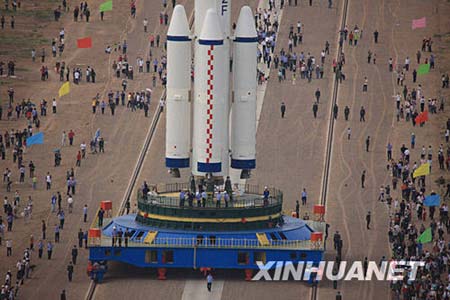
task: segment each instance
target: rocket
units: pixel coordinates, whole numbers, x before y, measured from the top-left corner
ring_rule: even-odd
[[[166,167],[172,171],[174,176],[179,176],[179,168],[191,168],[191,173],[196,176],[226,177],[230,168],[240,169],[246,174],[256,166],[256,111],[257,63],[256,59],[257,45],[257,36],[251,9],[247,6],[241,8],[234,37],[230,36],[230,0],[220,0],[216,2],[209,0],[195,0],[195,25],[192,41],[184,8],[180,5],[176,5],[170,24],[167,39],[167,88],[166,145]],[[192,45],[194,50],[194,83],[191,89],[190,69]],[[230,77],[231,53],[233,53],[233,73]],[[231,90],[231,77],[233,86]]]

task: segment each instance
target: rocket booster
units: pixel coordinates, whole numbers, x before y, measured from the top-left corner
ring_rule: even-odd
[[[242,169],[247,170],[254,169],[256,164],[256,99],[257,77],[257,60],[256,56],[257,48],[257,34],[253,19],[253,15],[250,7],[244,5],[241,9],[238,19],[235,32],[235,37],[233,45],[233,83],[234,97],[232,107],[231,140],[231,167],[237,169]]]
[[[174,9],[167,36],[167,85],[166,104],[167,108],[166,123],[166,167],[173,169],[178,168],[189,168],[190,147],[191,129],[190,131],[191,117],[191,104],[189,99],[189,95],[191,87],[191,43],[189,27],[184,7],[180,5],[176,5]]]

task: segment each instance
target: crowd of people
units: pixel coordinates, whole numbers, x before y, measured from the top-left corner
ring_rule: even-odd
[[[11,300],[17,299],[20,286],[24,284],[26,279],[30,278],[31,273],[34,267],[31,263],[31,253],[33,245],[31,242],[30,248],[25,248],[22,259],[17,261],[16,266],[16,277],[15,281],[11,269],[6,272],[4,284],[1,286],[0,295],[0,299]],[[12,253],[12,244],[11,240],[7,240],[6,243],[7,249],[10,249],[10,256]],[[2,224],[0,224],[0,235],[1,231]]]

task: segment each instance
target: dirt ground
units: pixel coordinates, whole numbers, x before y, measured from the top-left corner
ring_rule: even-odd
[[[78,86],[72,85],[71,93],[58,101],[58,112],[55,116],[50,113],[41,121],[41,130],[45,135],[45,144],[29,148],[25,155],[26,165],[30,159],[37,165],[38,190],[32,192],[30,182],[20,185],[14,181],[12,191],[19,189],[23,199],[31,193],[34,201],[32,221],[26,225],[22,219],[15,220],[13,233],[5,236],[13,239],[14,256],[8,259],[3,256],[6,250],[1,250],[2,260],[0,270],[2,274],[13,267],[24,249],[28,246],[30,233],[34,235],[36,244],[40,234],[40,223],[42,218],[48,225],[47,235],[53,238],[53,227],[57,220],[55,215],[49,213],[51,194],[59,190],[64,192],[66,171],[75,165],[76,154],[82,141],[90,141],[98,127],[106,142],[106,153],[101,155],[89,155],[75,171],[78,185],[73,214],[66,214],[66,225],[61,237],[61,242],[55,246],[52,261],[38,260],[36,255],[31,262],[36,265],[32,277],[21,289],[21,297],[26,300],[37,294],[45,299],[54,299],[65,288],[72,299],[80,299],[84,296],[89,282],[85,272],[87,253],[84,249],[80,251],[78,264],[75,269],[74,280],[69,286],[67,280],[66,267],[70,259],[70,252],[77,239],[78,228],[87,230],[100,201],[107,199],[117,203],[122,199],[125,188],[140,150],[151,119],[145,118],[142,111],[134,112],[119,106],[113,118],[108,110],[104,115],[91,113],[91,100],[99,92],[103,100],[110,89],[119,90],[121,82],[112,76],[111,63],[119,55],[115,52],[109,56],[103,52],[106,47],[127,38],[129,47],[128,56],[133,65],[138,55],[145,58],[149,49],[148,36],[154,32],[159,32],[162,28],[157,21],[160,12],[148,13],[150,32],[146,35],[143,30],[142,22],[130,21],[128,1],[116,3],[113,12],[105,14],[104,22],[100,22],[98,14],[94,12],[102,1],[89,1],[92,13],[90,23],[82,22],[73,23],[71,13],[63,17],[61,23],[46,23],[42,35],[50,39],[58,35],[60,27],[64,26],[66,33],[66,47],[62,59],[70,66],[93,66],[98,74],[96,85],[83,82]],[[8,83],[2,85],[1,98],[8,99],[5,87],[14,86],[16,99],[30,98],[37,103],[44,98],[48,101],[55,97],[61,84],[57,75],[50,70],[50,80],[44,83],[40,81],[39,71],[40,63],[31,63],[31,51],[27,59],[23,60],[19,57],[17,61],[19,79],[1,78]],[[71,129],[76,133],[74,146],[62,148],[62,166],[53,168],[53,149],[60,147],[62,131]],[[129,91],[140,91],[151,86],[151,75],[136,73],[134,81],[129,81]],[[14,127],[22,129],[26,124],[23,120],[3,121],[0,124],[1,133]],[[92,36],[94,47],[90,49],[76,49],[76,38]],[[45,191],[44,180],[47,171],[51,172],[54,180],[54,188],[50,191]],[[89,223],[82,223],[82,208],[86,203],[89,208]],[[2,168],[11,167],[11,153],[7,152],[8,161],[2,161]],[[154,90],[153,99],[159,99],[161,88],[160,82]],[[163,49],[153,49],[153,56],[159,58]],[[152,100],[150,117],[156,106],[157,100]],[[18,172],[13,167],[13,179],[17,181]],[[20,29],[22,20],[16,17],[17,28]],[[48,63],[49,68],[55,64],[55,59],[51,58]],[[3,186],[1,193],[12,198],[13,193],[5,194]],[[27,66],[27,70],[21,71],[22,66]],[[31,9],[23,4],[22,9]],[[67,204],[63,199],[63,208]]]
[[[161,91],[160,85],[154,90],[150,117],[145,119],[143,112],[133,113],[122,107],[117,108],[116,117],[91,113],[91,100],[98,92],[103,98],[110,89],[117,90],[121,82],[114,78],[110,65],[117,55],[106,56],[104,47],[126,38],[129,45],[129,61],[134,62],[137,56],[145,56],[149,49],[148,36],[143,32],[142,19],[148,18],[150,31],[164,34],[167,27],[159,25],[159,12],[162,8],[159,1],[139,1],[137,19],[130,20],[128,1],[115,2],[114,12],[106,13],[102,23],[94,10],[101,1],[88,1],[92,11],[91,22],[73,22],[70,12],[59,22],[52,22],[48,14],[38,12],[32,21],[28,17],[36,8],[23,4],[21,15],[16,18],[16,27],[23,37],[34,34],[32,43],[17,38],[8,28],[0,34],[0,41],[11,41],[0,46],[0,60],[9,59],[12,49],[17,51],[18,79],[0,78],[0,99],[7,99],[6,88],[12,85],[16,90],[16,99],[30,98],[36,101],[56,97],[60,83],[56,74],[51,72],[49,81],[41,83],[39,76],[40,63],[31,63],[30,53],[24,48],[45,43],[57,36],[61,25],[66,29],[67,40],[63,58],[69,65],[94,66],[98,75],[96,84],[82,83],[72,89],[71,93],[58,101],[58,114],[43,118],[41,129],[45,134],[45,143],[26,150],[25,163],[32,159],[36,163],[39,182],[38,191],[32,191],[30,183],[22,184],[14,183],[12,190],[19,189],[23,199],[34,196],[33,219],[27,224],[20,218],[15,221],[13,233],[5,236],[13,239],[14,256],[6,259],[4,245],[0,247],[0,275],[12,268],[29,242],[29,234],[40,237],[40,222],[43,218],[49,224],[47,234],[52,237],[56,215],[49,213],[51,194],[58,190],[64,191],[66,170],[74,166],[79,144],[84,140],[89,141],[98,127],[106,141],[106,154],[90,155],[75,172],[78,182],[74,213],[67,216],[61,242],[55,247],[53,260],[39,260],[33,254],[34,273],[20,290],[21,299],[56,299],[62,289],[66,289],[70,299],[83,299],[89,282],[85,272],[87,252],[81,249],[73,283],[68,284],[65,270],[79,228],[87,229],[100,200],[112,200],[116,207],[121,200],[143,142]],[[418,147],[412,153],[412,157],[418,157],[421,145],[431,144],[435,150],[443,140],[443,127],[448,116],[447,112],[431,116],[429,124],[422,128],[412,128],[411,123],[396,122],[394,114],[395,103],[392,97],[399,89],[392,74],[387,71],[387,59],[392,56],[402,62],[408,54],[415,65],[415,54],[424,36],[431,36],[435,42],[434,49],[437,56],[436,70],[418,79],[427,95],[433,97],[444,96],[448,101],[449,91],[440,89],[440,74],[449,70],[448,50],[450,39],[449,4],[443,0],[350,1],[347,22],[350,28],[357,24],[363,29],[363,38],[357,47],[344,46],[346,81],[339,87],[338,104],[341,112],[335,127],[326,222],[331,224],[330,232],[340,231],[344,240],[344,259],[351,261],[367,258],[378,261],[382,255],[389,256],[387,236],[389,207],[376,201],[380,185],[390,183],[391,178],[386,170],[385,153],[386,142],[391,140],[397,152],[402,143],[408,144],[410,133],[415,131]],[[257,136],[258,163],[250,183],[274,185],[284,191],[284,209],[288,211],[294,208],[302,188],[307,188],[309,195],[308,205],[301,208],[301,213],[310,212],[312,205],[318,201],[325,150],[325,139],[330,109],[332,78],[330,57],[327,62],[325,79],[308,83],[297,78],[296,85],[289,81],[278,83],[275,70],[271,71]],[[155,281],[155,273],[112,263],[106,282],[97,289],[96,299],[119,299],[131,296],[143,300],[151,289],[152,298],[181,299],[186,275],[197,279],[197,274],[188,275],[175,273],[171,281]],[[284,9],[277,49],[287,48],[288,27],[299,19],[305,24],[304,44],[298,49],[318,56],[326,40],[330,40],[332,57],[334,57],[342,1],[334,1],[334,9],[328,10],[324,0],[310,7],[301,1],[299,7]],[[222,299],[270,299],[282,295],[284,299],[307,298],[310,288],[305,284],[265,282],[247,283],[237,277],[226,277]],[[165,114],[160,121],[138,182],[145,180],[154,183],[171,181],[164,166]],[[390,298],[387,282],[346,282],[338,285],[345,299],[375,299]],[[75,130],[75,146],[62,148],[62,166],[54,169],[52,150],[60,147],[61,132]],[[136,74],[136,79],[129,84],[130,91],[143,90],[152,83],[149,74]],[[318,86],[322,92],[318,119],[314,120],[311,111],[314,92]],[[333,299],[335,292],[327,281],[319,285],[319,299]],[[94,47],[90,49],[76,49],[75,39],[86,36],[94,37]],[[1,120],[0,132],[13,128],[24,128],[24,120]],[[427,16],[427,28],[411,31],[411,19]],[[44,176],[48,170],[53,175],[55,187],[50,191],[44,190]],[[240,6],[246,3],[256,8],[257,2],[236,1],[232,4],[234,20]],[[365,215],[369,209],[373,215],[373,230],[365,230]],[[361,169],[367,169],[367,188],[363,191],[359,186]],[[368,49],[377,54],[377,65],[365,63]],[[29,1],[40,4],[39,9],[54,8],[57,1]],[[359,123],[359,109],[362,104],[367,108],[366,123]],[[282,100],[287,104],[287,118],[280,120],[279,109]],[[89,205],[89,223],[82,223],[82,206]],[[342,111],[345,105],[351,106],[350,121],[344,122]],[[369,78],[369,92],[363,95],[361,88],[364,76]],[[189,16],[193,8],[193,1],[181,1]],[[371,34],[376,28],[380,33],[380,42],[375,46]],[[370,153],[365,153],[364,144],[368,134],[372,140]],[[430,177],[430,183],[440,175],[449,176],[435,168]],[[8,161],[1,161],[1,170],[13,166],[8,152]],[[352,140],[346,141],[346,130],[350,126],[352,130]],[[1,186],[0,196],[14,197]],[[163,49],[153,49],[153,55],[158,58]],[[331,248],[326,255],[331,261],[335,255]],[[53,66],[56,60],[50,57],[48,67]],[[15,182],[19,172],[12,167]],[[410,77],[405,82],[413,87]]]

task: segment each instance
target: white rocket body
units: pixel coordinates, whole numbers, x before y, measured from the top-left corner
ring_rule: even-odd
[[[175,7],[167,38],[167,111],[166,144],[166,166],[173,169],[189,167],[190,150],[192,145],[192,173],[197,176],[204,176],[210,172],[214,176],[227,176],[230,165],[230,140],[231,138],[232,168],[248,170],[255,168],[256,100],[256,31],[251,10],[248,6],[242,9],[239,17],[233,49],[234,70],[234,99],[230,137],[230,29],[230,15],[231,11],[230,0],[195,0],[194,49],[195,57],[193,104],[189,100],[189,93],[191,89],[190,71],[191,67],[191,47],[190,34],[184,9],[179,4]]]
[[[189,167],[191,131],[190,129],[191,117],[191,103],[189,100],[189,94],[191,87],[190,71],[191,69],[191,43],[189,27],[185,11],[183,6],[177,5],[174,10],[167,36],[167,66],[168,72],[167,76],[166,105],[167,109],[166,124],[166,166],[169,168],[185,168]]]
[[[229,105],[227,95],[226,86],[224,80],[228,75],[226,66],[228,57],[224,45],[224,39],[219,18],[215,10],[209,9],[205,16],[201,32],[196,41],[195,89],[193,113],[193,163],[192,170],[194,175],[204,175],[208,173],[218,174],[223,176],[224,172],[228,172],[228,119]]]
[[[231,167],[237,169],[243,169],[247,170],[254,169],[256,164],[256,99],[257,77],[257,61],[256,57],[257,47],[257,34],[253,19],[253,15],[251,10],[247,5],[241,8],[235,32],[235,37],[233,43],[233,83],[234,97],[232,107],[231,138]]]

